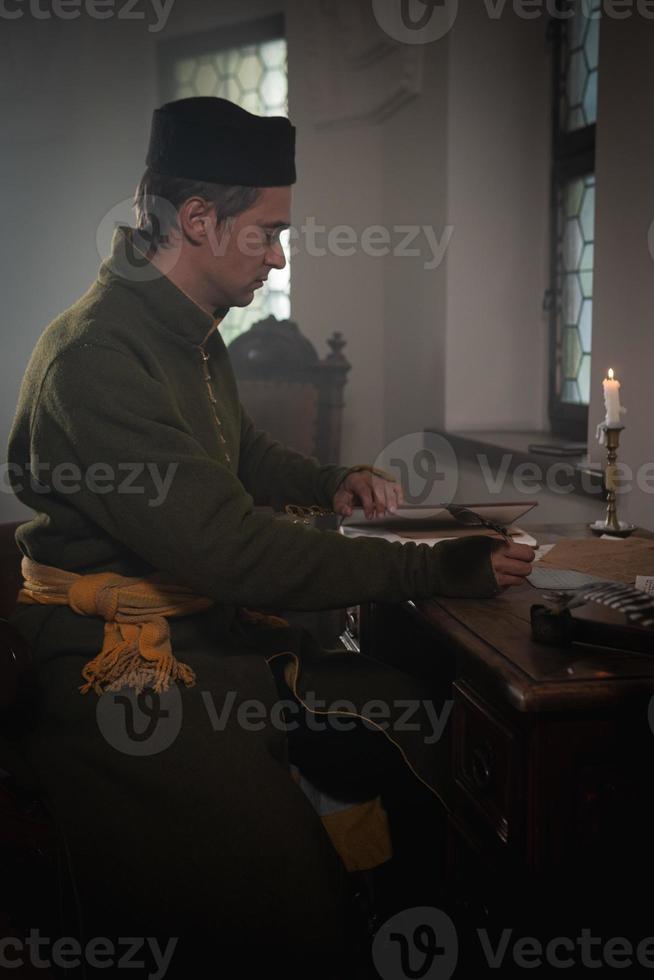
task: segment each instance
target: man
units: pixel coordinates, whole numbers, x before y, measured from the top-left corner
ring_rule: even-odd
[[[272,719],[280,690],[307,706],[312,692],[327,703],[351,697],[360,724],[369,698],[387,698],[393,722],[400,714],[392,699],[425,696],[417,682],[372,660],[318,651],[304,632],[258,620],[247,608],[315,610],[374,600],[391,602],[440,594],[489,596],[524,579],[534,555],[530,548],[498,545],[485,535],[428,546],[343,537],[263,515],[255,505],[318,504],[345,514],[362,504],[368,516],[394,509],[402,499],[401,487],[368,468],[323,466],[283,447],[255,428],[240,404],[219,324],[230,306],[246,306],[271,270],[285,265],[278,233],[290,225],[291,187],[295,181],[294,128],[283,118],[259,118],[221,99],[197,98],[170,103],[155,112],[145,174],[136,196],[138,229],[119,228],[94,285],[43,332],[28,366],[10,439],[9,455],[15,492],[36,514],[16,534],[24,558],[25,585],[13,620],[34,646],[41,707],[41,719],[25,745],[65,837],[88,935],[183,936],[214,943],[220,964],[230,948],[244,969],[258,948],[317,975],[317,951],[331,970],[347,949],[347,878],[341,854],[289,771],[289,737]],[[398,759],[400,748],[420,781],[429,784],[431,755],[421,734],[395,732],[387,739],[369,725],[365,739]],[[140,710],[156,729],[154,746],[138,750],[124,734]],[[253,701],[264,709],[255,726],[238,710]],[[313,761],[311,738],[296,743],[309,771]],[[365,759],[351,789],[366,781]]]

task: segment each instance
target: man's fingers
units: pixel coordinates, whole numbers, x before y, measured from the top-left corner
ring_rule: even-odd
[[[359,494],[366,518],[371,518],[375,516],[376,510],[376,505],[371,486],[366,483],[363,483],[359,492]]]
[[[520,561],[503,556],[496,561],[496,569],[503,574],[518,576],[526,576],[532,573],[533,567],[531,563],[524,561]]]
[[[403,498],[402,489],[399,483],[387,483],[386,490],[389,509],[394,513],[402,503]]]
[[[509,558],[532,563],[535,558],[535,550],[528,545],[513,543],[509,545],[503,545],[500,549],[503,555]]]
[[[380,478],[375,475],[361,474],[354,485],[356,490],[355,496],[359,498],[360,503],[364,511],[365,516],[369,519],[376,516],[382,516],[388,512],[393,513],[404,500],[402,489],[398,483]]]
[[[396,498],[393,484],[386,482],[383,487],[385,511],[392,513],[397,509]]]
[[[340,489],[335,496],[334,504],[336,511],[344,516],[350,516],[353,511],[354,494],[350,490]]]
[[[385,513],[386,507],[386,498],[382,481],[373,476],[371,482],[371,493],[375,515],[381,516]]]
[[[527,576],[531,574],[535,557],[535,550],[527,545],[499,543],[495,545],[492,556],[492,565],[497,582],[502,587],[523,585]]]
[[[522,585],[524,584],[525,579],[522,577],[504,574],[496,574],[496,578],[499,585],[503,587]]]
[[[378,516],[383,516],[389,508],[389,502],[386,485],[386,481],[373,475],[372,480],[372,489],[375,505],[375,511]]]
[[[388,511],[392,513],[396,510],[402,499],[402,488],[398,483],[386,480],[373,476],[372,483],[373,491],[376,503],[377,514],[382,515]]]

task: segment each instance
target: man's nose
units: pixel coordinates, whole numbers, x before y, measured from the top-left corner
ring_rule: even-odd
[[[281,243],[277,243],[269,248],[265,257],[266,264],[276,269],[283,269],[286,265],[286,258]]]

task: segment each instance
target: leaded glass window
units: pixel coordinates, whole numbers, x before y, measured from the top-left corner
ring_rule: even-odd
[[[554,127],[552,181],[552,227],[550,308],[551,322],[550,393],[550,422],[553,432],[575,439],[585,439],[590,396],[591,374],[595,216],[595,146],[601,13],[601,0],[561,0],[558,17],[552,19],[550,28],[554,44]]]
[[[233,43],[226,46],[227,32],[217,35],[213,47],[204,39],[198,39],[198,45],[186,43],[186,50],[170,48],[171,42],[167,42],[162,67],[162,86],[167,100],[196,96],[215,96],[228,99],[249,111],[264,116],[288,115],[287,44],[284,37],[279,36],[279,22],[272,22],[254,30],[252,43]],[[271,270],[267,282],[255,292],[252,304],[243,308],[232,307],[220,329],[226,345],[257,321],[272,314],[281,319],[290,318],[290,233],[286,229],[280,237],[287,264],[283,270]],[[249,29],[244,26],[240,32],[242,42]]]
[[[557,290],[558,337],[561,354],[558,365],[557,387],[563,402],[588,405],[590,398],[591,336],[592,332],[594,233],[595,211],[595,177],[590,174],[568,182],[560,188],[558,208],[558,267]]]
[[[596,123],[599,56],[599,38],[601,11],[601,0],[577,0],[570,11],[575,15],[567,23],[563,38],[563,48],[562,71],[563,69],[561,119],[568,133]]]

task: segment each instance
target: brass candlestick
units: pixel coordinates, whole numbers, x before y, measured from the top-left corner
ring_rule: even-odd
[[[597,521],[590,525],[591,530],[596,534],[607,534],[619,537],[627,537],[636,529],[635,525],[619,521],[617,514],[617,505],[616,496],[618,476],[616,463],[621,431],[625,428],[621,425],[608,426],[605,422],[598,425],[598,432],[603,432],[603,437],[600,442],[606,445],[607,455],[607,461],[604,473],[604,481],[607,492],[607,504],[606,517],[604,521]]]

